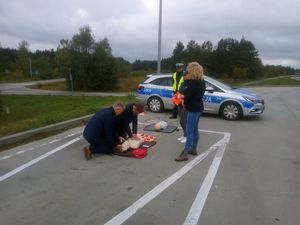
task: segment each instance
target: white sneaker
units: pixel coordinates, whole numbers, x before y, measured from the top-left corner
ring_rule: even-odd
[[[179,141],[182,143],[186,143],[186,137],[184,137]]]
[[[181,141],[184,137],[185,136],[182,136],[176,139],[179,141]]]

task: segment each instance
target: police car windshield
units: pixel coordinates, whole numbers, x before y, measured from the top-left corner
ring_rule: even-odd
[[[228,90],[232,90],[233,88],[228,85],[227,85],[212,78],[207,76],[204,77],[206,77],[208,81],[210,81],[217,86],[218,86],[223,89]]]

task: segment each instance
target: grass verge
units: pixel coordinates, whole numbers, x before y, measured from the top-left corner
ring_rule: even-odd
[[[2,95],[0,101],[1,101],[0,120],[0,137],[1,137],[32,129],[41,127],[75,118],[94,113],[100,109],[110,106],[117,101],[121,101],[125,103],[130,102],[135,100],[134,96],[116,97],[81,96],[26,96],[6,95]]]
[[[256,83],[249,84],[246,86],[296,86],[300,85],[300,81],[298,80],[293,79],[289,76],[284,76],[286,77],[281,77],[271,78],[255,82]]]

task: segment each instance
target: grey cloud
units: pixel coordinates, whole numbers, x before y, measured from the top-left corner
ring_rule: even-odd
[[[16,47],[21,40],[27,40],[32,50],[44,48],[56,48],[60,39],[71,39],[81,26],[89,24],[97,41],[107,36],[112,47],[114,55],[119,56],[131,61],[138,59],[157,59],[158,11],[158,1],[150,0],[132,0],[128,1],[122,0],[54,0],[50,1],[30,0],[16,0],[12,1],[0,0],[0,42],[3,47]],[[230,37],[239,40],[243,37],[255,44],[260,56],[266,63],[275,62],[300,68],[300,58],[298,53],[300,49],[299,41],[300,33],[300,2],[296,0],[281,1],[277,0],[229,0],[225,1],[221,0],[202,1],[196,0],[163,0],[163,13],[162,56],[166,57],[170,56],[177,42],[181,41],[186,45],[188,41],[194,40],[201,44],[204,41],[211,40],[215,46],[220,39]]]

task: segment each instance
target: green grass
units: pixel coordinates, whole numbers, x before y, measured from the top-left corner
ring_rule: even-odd
[[[134,101],[135,99],[133,95],[124,97],[108,97],[86,96],[30,96],[2,95],[0,101],[1,110],[0,111],[0,137],[36,128],[67,120],[94,113],[102,108],[110,106],[117,101],[121,101],[125,103]]]
[[[248,85],[255,86],[295,86],[300,85],[300,81],[298,80],[293,79],[290,77],[276,77],[278,78],[274,78],[260,81],[256,83]]]

